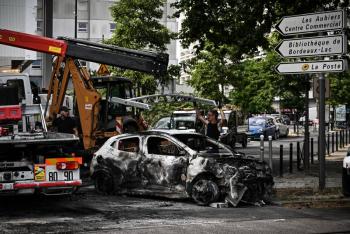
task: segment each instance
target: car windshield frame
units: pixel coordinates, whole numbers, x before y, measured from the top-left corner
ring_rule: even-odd
[[[177,134],[172,134],[172,138],[173,137],[179,141],[184,144],[192,150],[196,152],[200,155],[204,157],[219,157],[217,158],[223,157],[232,156],[235,154],[232,149],[215,140],[200,134],[193,134],[175,133]],[[202,141],[199,145],[197,141],[197,143],[196,147],[193,146],[188,142],[190,138],[197,138],[197,139],[201,138]],[[196,148],[198,147],[202,147],[205,146],[205,148],[200,148],[202,149]],[[186,136],[188,139],[185,140]],[[203,141],[205,140],[206,142]]]

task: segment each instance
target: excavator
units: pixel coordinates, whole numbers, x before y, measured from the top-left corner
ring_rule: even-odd
[[[147,109],[150,107],[143,102],[132,100],[132,84],[128,79],[117,77],[102,77],[92,78],[86,70],[80,64],[79,60],[88,61],[151,74],[159,78],[166,74],[169,58],[168,54],[142,51],[135,50],[113,46],[82,40],[64,37],[60,37],[56,39],[9,30],[4,29],[0,29],[0,44],[26,49],[49,54],[54,56],[53,68],[48,89],[47,97],[47,101],[52,100],[48,111],[48,103],[47,103],[45,111],[45,117],[47,110],[49,121],[55,119],[62,105],[70,79],[73,86],[76,105],[76,114],[80,121],[82,136],[81,135],[84,149],[92,149],[111,136],[121,133],[122,129],[129,129],[142,128],[144,122],[139,115],[137,121],[129,117],[128,107],[133,108]]]

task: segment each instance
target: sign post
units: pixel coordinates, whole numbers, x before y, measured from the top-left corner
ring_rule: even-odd
[[[347,61],[342,59],[336,60],[305,61],[281,63],[274,69],[280,74],[305,74],[306,79],[308,74],[317,73],[319,80],[319,170],[319,189],[322,190],[325,188],[325,148],[326,141],[325,136],[325,73],[334,72],[342,72],[347,70]],[[294,58],[309,57],[342,55],[347,53],[347,37],[342,33],[340,34],[328,35],[313,37],[288,39],[282,40],[275,49],[282,57],[289,58]],[[281,19],[276,26],[276,30],[283,35],[294,35],[323,32],[332,31],[341,31],[347,26],[346,21],[346,14],[345,10],[330,11],[290,16],[286,16]],[[305,126],[305,131],[304,144],[306,152],[308,152],[309,138],[308,126]],[[309,162],[308,153],[305,154],[304,167],[308,168]],[[308,110],[308,88],[306,91],[305,103]],[[309,116],[306,111],[307,115],[305,119]]]
[[[325,186],[325,146],[326,142],[325,135],[325,78],[323,73],[319,73],[319,86],[320,90],[319,95],[319,144],[319,188],[321,191],[324,190]]]

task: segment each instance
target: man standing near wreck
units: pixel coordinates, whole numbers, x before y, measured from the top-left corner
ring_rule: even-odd
[[[221,128],[225,125],[226,121],[226,118],[220,106],[219,109],[218,107],[221,116],[221,120],[218,119],[218,111],[214,109],[209,111],[207,115],[207,121],[201,114],[199,110],[197,109],[196,108],[196,113],[197,117],[206,127],[205,135],[216,140],[218,140],[220,136]]]

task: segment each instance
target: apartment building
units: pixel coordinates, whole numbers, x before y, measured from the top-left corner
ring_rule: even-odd
[[[111,15],[110,8],[117,0],[77,0],[77,38],[96,42],[100,42],[111,37],[116,27]],[[4,28],[28,33],[42,35],[43,33],[44,21],[43,0],[0,0],[0,28]],[[32,65],[25,70],[30,76],[31,80],[40,86],[43,86],[42,69],[42,57],[41,53],[18,49],[0,45],[0,69],[5,70],[11,68],[11,61],[16,60],[33,60]],[[75,13],[75,0],[53,0],[53,37],[63,36],[70,37],[74,37],[75,29],[74,23]],[[164,6],[164,14],[160,22],[174,32],[177,32],[179,26],[176,20],[168,17],[173,14],[173,9],[169,6],[175,0],[169,0]],[[174,39],[168,46],[168,51],[170,58],[169,64],[178,64],[176,53],[176,42]],[[96,70],[99,65],[94,63],[82,62],[90,70]]]

